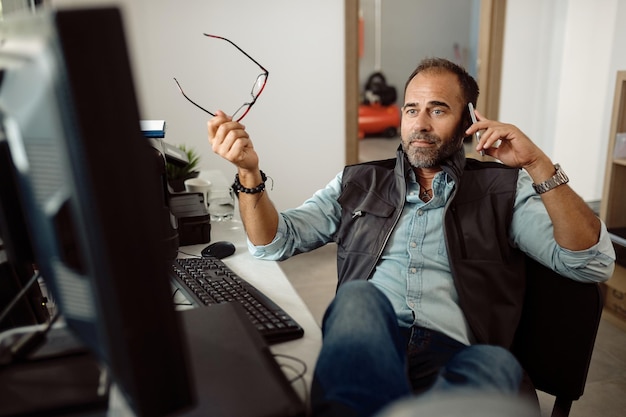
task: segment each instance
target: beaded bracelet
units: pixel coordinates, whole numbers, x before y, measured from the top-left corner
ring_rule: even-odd
[[[263,171],[260,171],[262,182],[257,186],[253,188],[247,188],[243,186],[240,182],[239,175],[237,174],[235,175],[235,179],[232,187],[234,191],[237,195],[241,192],[248,194],[255,194],[263,192],[265,189],[265,184],[267,177]]]

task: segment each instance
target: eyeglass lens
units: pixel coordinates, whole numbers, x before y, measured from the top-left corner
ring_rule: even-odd
[[[254,100],[258,99],[257,98],[261,93],[265,86],[265,85],[267,78],[267,74],[263,73],[264,74],[259,74],[252,88],[251,94]]]
[[[239,121],[245,117],[265,87],[268,75],[267,70],[249,55],[230,40],[216,35],[204,34],[206,36],[223,40],[228,42],[235,47],[247,57],[259,66],[264,72],[258,75],[252,87],[251,93],[252,99],[251,101],[245,103],[233,113],[232,118],[234,120]],[[187,96],[183,90],[179,82],[174,78],[180,92],[188,101],[198,108],[214,117],[215,114],[207,110],[196,103]]]
[[[253,84],[251,92],[252,100],[251,102],[246,102],[233,113],[232,118],[234,120],[239,121],[247,114],[251,107],[255,102],[263,90],[267,79],[267,74],[263,73],[264,74],[259,74],[254,84]]]

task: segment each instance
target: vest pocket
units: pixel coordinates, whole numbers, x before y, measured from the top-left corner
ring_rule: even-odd
[[[394,206],[379,195],[369,192],[353,183],[348,183],[337,200],[342,205],[342,219],[337,235],[337,243],[348,250],[364,251],[368,252],[382,240],[389,226],[385,224],[392,220],[391,217],[395,210]]]

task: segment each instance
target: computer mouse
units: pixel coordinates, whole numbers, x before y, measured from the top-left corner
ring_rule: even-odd
[[[220,259],[222,259],[231,255],[235,252],[235,246],[233,243],[226,241],[218,241],[206,246],[201,252],[202,257],[209,257],[211,256]]]

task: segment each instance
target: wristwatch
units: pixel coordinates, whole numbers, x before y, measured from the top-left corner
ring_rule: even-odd
[[[533,188],[538,194],[542,194],[555,188],[560,185],[568,183],[569,179],[561,168],[559,164],[555,164],[554,167],[556,171],[555,175],[543,182],[539,184],[532,184]]]

